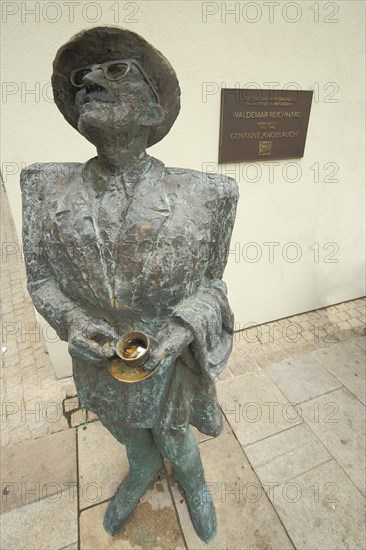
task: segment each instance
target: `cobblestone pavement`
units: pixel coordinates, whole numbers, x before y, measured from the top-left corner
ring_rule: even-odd
[[[1,504],[2,518],[1,547],[7,550],[94,550],[98,548],[120,550],[194,550],[206,548],[214,550],[285,549],[310,550],[364,550],[365,462],[365,299],[359,299],[243,330],[235,334],[233,351],[227,367],[217,380],[218,398],[224,414],[224,430],[218,438],[211,438],[193,430],[199,445],[208,484],[217,510],[218,532],[216,539],[207,546],[197,538],[191,524],[184,496],[174,480],[168,463],[142,499],[121,533],[115,537],[108,536],[103,529],[103,516],[109,501],[129,468],[125,450],[92,414],[88,419],[79,408],[72,379],[56,380],[40,336],[32,304],[26,290],[24,266],[6,198],[2,190],[2,245],[3,363],[1,374],[2,407],[1,426]],[[62,413],[62,402],[69,404],[69,423]]]
[[[68,428],[68,424],[62,413],[62,400],[69,394],[74,396],[75,390],[72,379],[56,380],[50,361],[41,337],[39,324],[36,320],[34,309],[26,287],[25,268],[6,194],[1,185],[1,235],[2,247],[1,272],[2,338],[1,395],[1,446],[13,445],[30,439],[34,439]]]

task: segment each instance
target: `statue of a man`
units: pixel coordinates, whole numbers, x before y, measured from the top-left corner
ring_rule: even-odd
[[[105,516],[104,527],[111,536],[119,532],[146,489],[163,466],[162,456],[172,461],[174,477],[183,488],[193,524],[199,537],[208,543],[216,534],[215,510],[205,482],[200,455],[189,425],[193,425],[206,435],[217,436],[223,426],[217,399],[214,378],[226,365],[232,346],[233,318],[227,301],[225,284],[221,280],[227,259],[238,194],[235,180],[186,169],[165,167],[161,161],[147,155],[146,148],[158,142],[168,133],[178,114],[180,106],[180,89],[174,70],[164,56],[136,33],[117,27],[97,27],[79,33],[63,46],[56,55],[52,80],[55,102],[67,121],[97,147],[97,156],[85,162],[32,165],[23,170],[21,177],[23,200],[23,241],[29,292],[38,311],[69,345],[76,387],[82,405],[97,414],[104,426],[126,447],[130,469],[110,503]],[[142,369],[156,369],[150,376],[132,385],[112,377],[108,365],[115,355],[117,338],[131,331],[143,331],[158,343]]]

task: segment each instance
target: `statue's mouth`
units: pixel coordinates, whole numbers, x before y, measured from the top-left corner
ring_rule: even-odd
[[[83,103],[94,101],[109,102],[116,102],[116,97],[112,94],[105,88],[96,84],[92,84],[85,86],[86,94],[84,98]]]

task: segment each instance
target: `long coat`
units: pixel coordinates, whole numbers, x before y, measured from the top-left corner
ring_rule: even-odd
[[[177,168],[167,168],[158,160],[151,158],[139,183],[131,195],[118,177],[104,179],[96,172],[96,158],[84,164],[73,163],[32,165],[22,171],[21,180],[23,199],[23,243],[29,291],[36,308],[63,340],[68,340],[68,316],[79,309],[91,317],[106,320],[122,334],[132,330],[141,330],[153,336],[172,316],[191,329],[194,336],[193,342],[175,363],[159,369],[149,378],[136,384],[125,384],[114,379],[104,364],[96,365],[73,359],[74,377],[79,396],[84,406],[106,420],[112,418],[136,427],[151,427],[159,421],[173,429],[191,423],[205,433],[215,435],[220,431],[221,421],[213,377],[223,369],[231,352],[233,320],[226,296],[226,288],[221,279],[227,261],[238,196],[236,182],[230,178]]]

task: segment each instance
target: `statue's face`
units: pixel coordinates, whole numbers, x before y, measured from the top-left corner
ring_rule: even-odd
[[[154,109],[159,107],[149,85],[136,67],[132,65],[126,76],[117,80],[107,79],[101,67],[87,73],[82,79],[82,87],[76,92],[75,101],[79,114],[78,129],[85,137],[94,143],[103,134],[108,133],[135,132],[144,127],[153,125],[156,117],[152,116]],[[151,125],[149,121],[150,112],[151,116]]]

